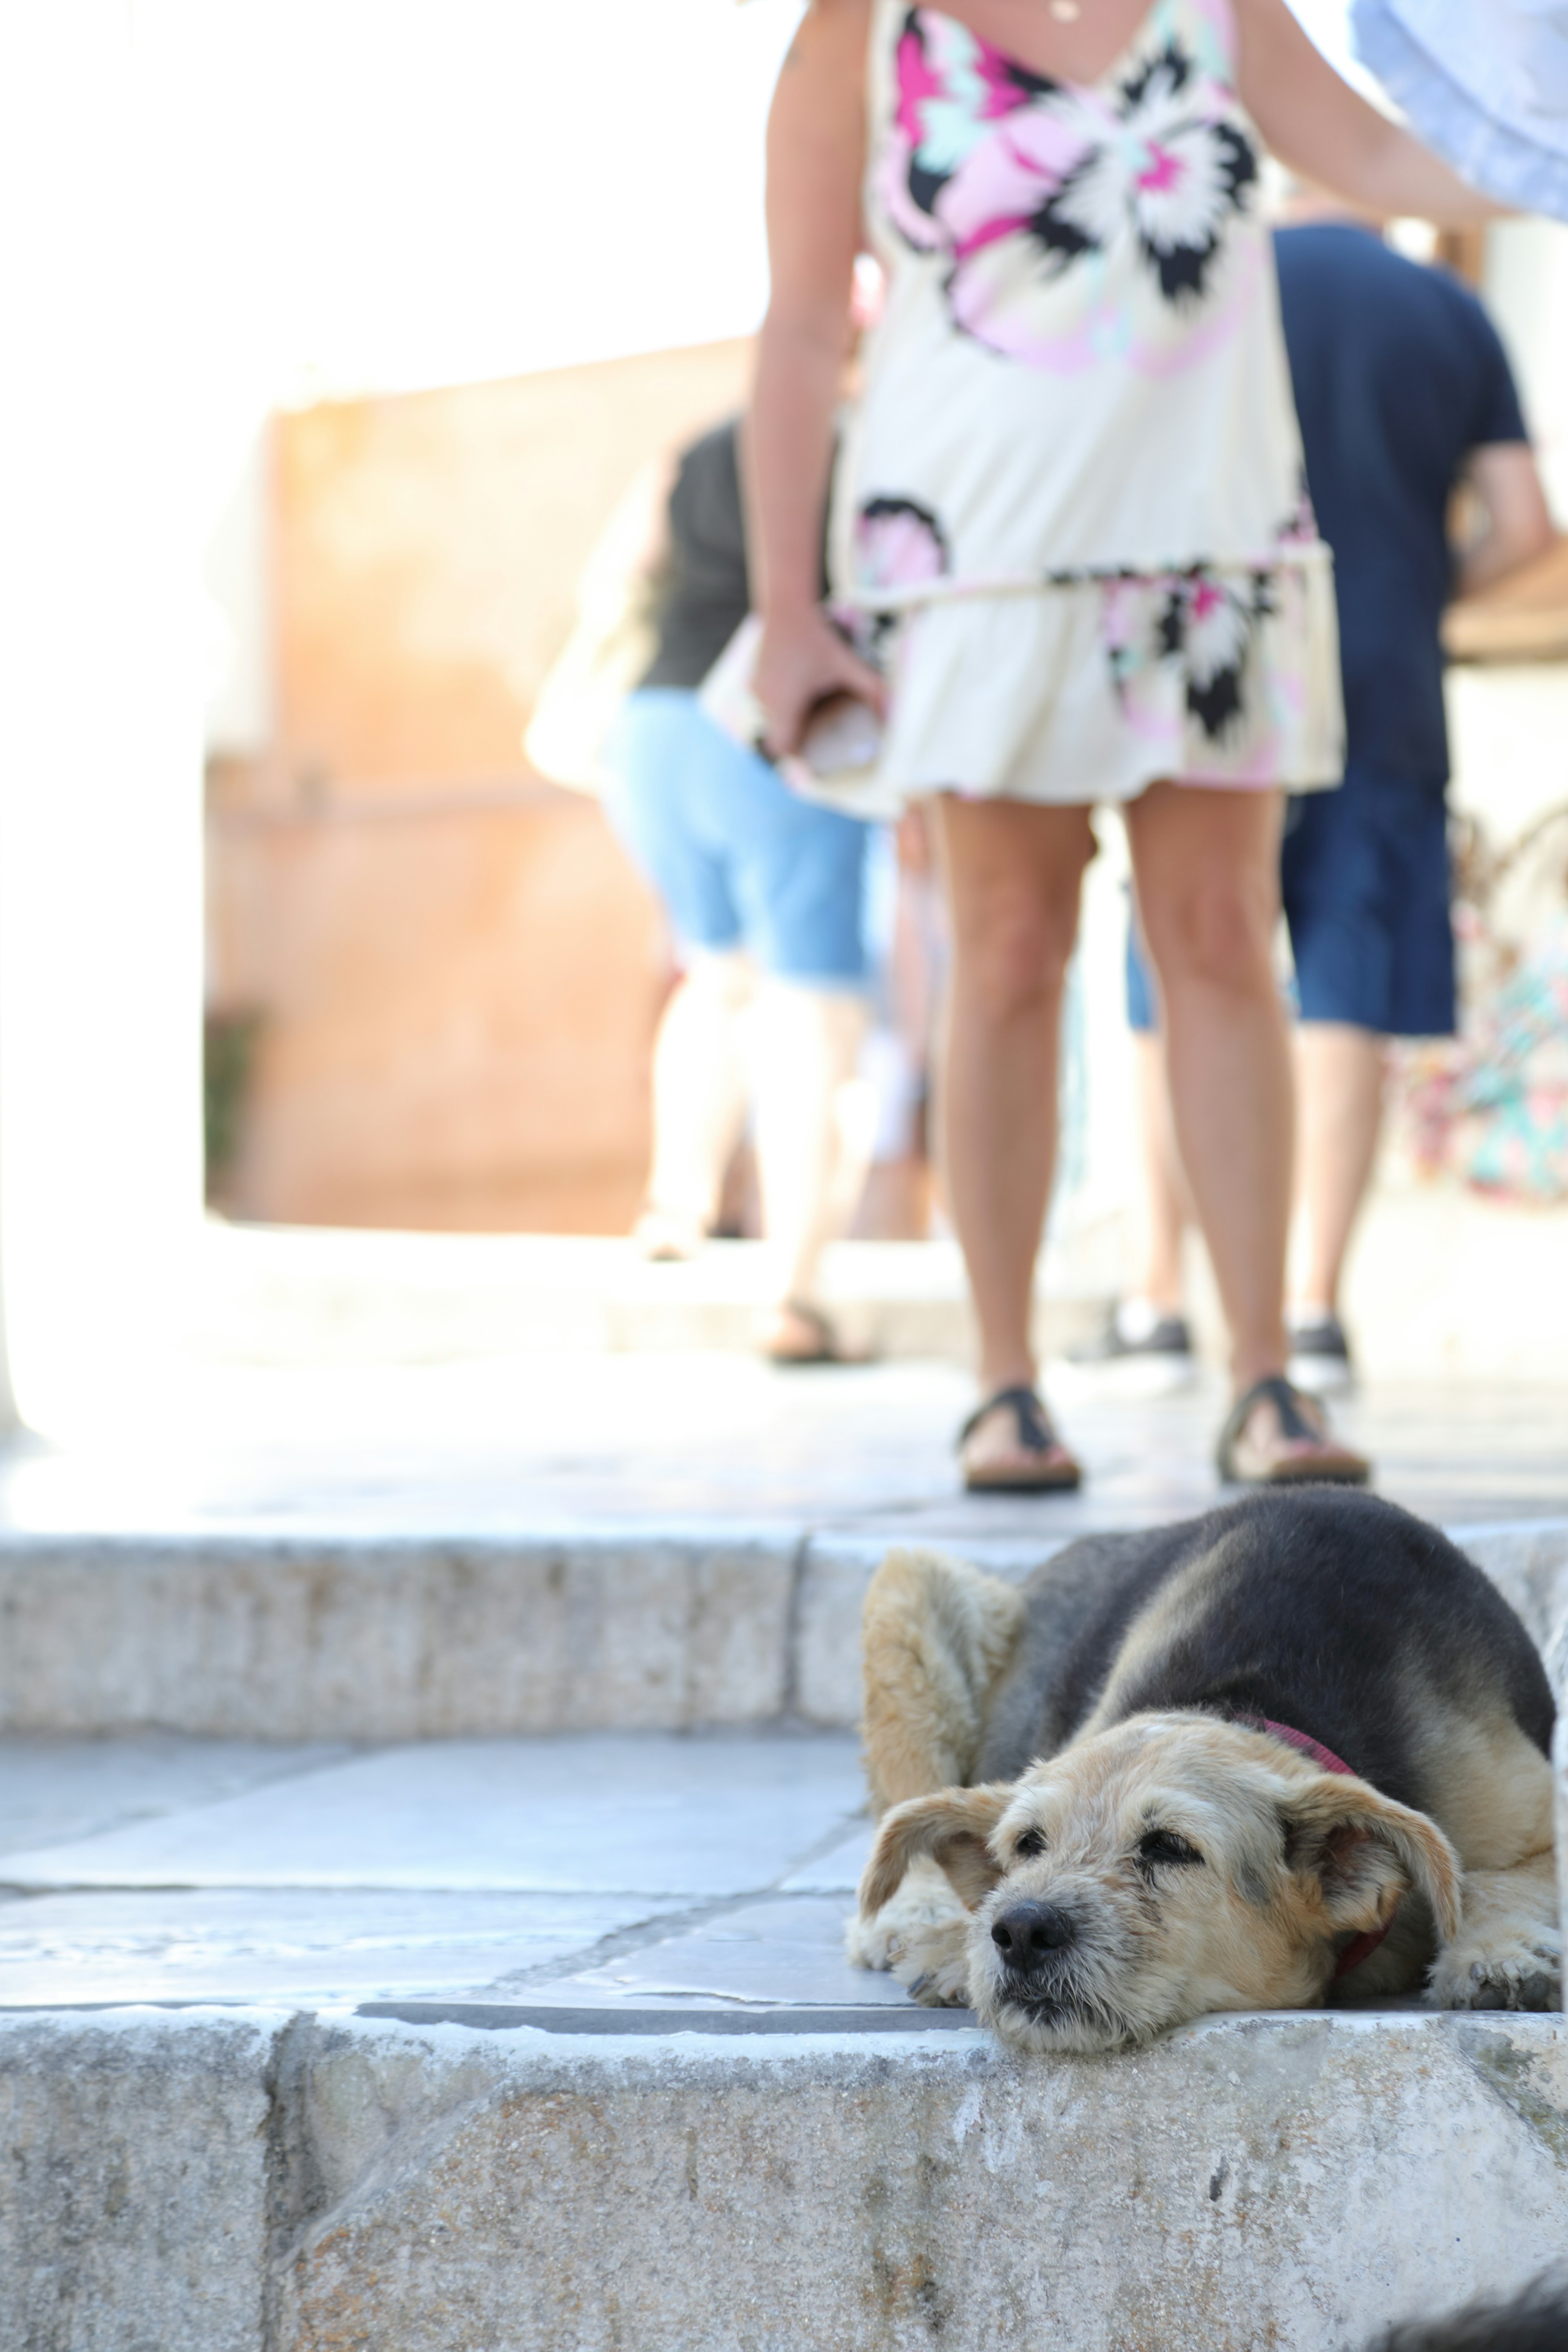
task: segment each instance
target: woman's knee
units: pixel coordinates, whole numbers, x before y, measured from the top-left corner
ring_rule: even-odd
[[[1205,879],[1183,893],[1142,908],[1143,933],[1165,991],[1194,983],[1243,995],[1273,991],[1272,944],[1278,912],[1278,898],[1270,887],[1223,876]]]
[[[954,910],[954,968],[956,982],[973,1007],[992,1021],[1003,1022],[1049,1011],[1058,1003],[1076,939],[1077,896],[1065,902],[1060,893],[1044,898],[1023,888],[994,888]]]

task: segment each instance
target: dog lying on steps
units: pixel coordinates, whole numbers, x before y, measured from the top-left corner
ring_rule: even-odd
[[[1545,2009],[1560,2002],[1549,1684],[1524,1627],[1484,1575],[1437,1531],[1374,1496],[1327,1486],[1258,1495],[1179,1527],[1077,1540],[1016,1586],[931,1553],[893,1552],[874,1577],[864,1608],[865,1746],[879,1831],[849,1934],[851,1958],[894,1973],[924,2003],[970,2004],[1010,2042],[1037,2052],[1131,2047],[1206,2011],[1293,2008],[1417,1990],[1441,2007]]]

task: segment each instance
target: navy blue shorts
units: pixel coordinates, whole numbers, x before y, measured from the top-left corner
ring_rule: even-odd
[[[652,687],[633,692],[623,709],[609,751],[616,782],[604,804],[617,832],[666,904],[676,934],[689,947],[717,951],[746,947],[764,971],[780,978],[859,988],[868,979],[868,824],[792,793],[768,761],[735,743],[707,717],[691,690]]]
[[[1353,1025],[1384,1036],[1448,1036],[1456,1027],[1455,954],[1449,908],[1450,880],[1445,787],[1352,766],[1340,788],[1301,796],[1289,803],[1281,856],[1281,894],[1292,950],[1298,1005],[1302,1021]],[[1129,926],[1127,967],[1128,1018],[1136,1031],[1156,1026],[1151,988],[1132,924]]]

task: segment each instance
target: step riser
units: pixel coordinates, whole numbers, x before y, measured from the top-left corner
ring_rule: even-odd
[[[1180,2344],[1205,2352],[1339,2352],[1394,2318],[1517,2285],[1559,2255],[1568,2230],[1568,2031],[1560,2019],[1214,2020],[1145,2054],[1103,2062],[1018,2062],[977,2034],[619,2042],[303,2020],[161,2021],[64,2020],[0,2025],[0,2088],[13,2161],[0,2208],[0,2341],[160,2347],[160,2352],[322,2352],[353,2343],[415,2352],[587,2352],[635,2345],[640,2352],[792,2352],[803,2342],[868,2352],[940,2342],[952,2352],[1024,2352],[1049,2340],[1089,2352]]]
[[[8,1543],[0,1553],[0,1611],[7,1632],[0,1674],[0,1730],[98,1734],[156,1727],[227,1738],[384,1739],[598,1729],[679,1729],[764,1725],[791,1713],[814,1725],[851,1727],[859,1717],[859,1607],[880,1548],[865,1544],[615,1540],[371,1545]],[[1568,1535],[1501,1532],[1468,1542],[1544,1647],[1560,1651],[1568,1612]]]
[[[610,1538],[464,1542],[105,1541],[10,1537],[0,1544],[0,1731],[100,1735],[156,1727],[221,1737],[303,1741],[756,1727],[784,1719],[853,1728],[860,1712],[860,1602],[883,1546],[860,1539],[807,1541],[803,1532],[769,1539]],[[1524,1618],[1562,1688],[1568,1668],[1568,1529],[1504,1530],[1459,1537]],[[994,1564],[1016,1574],[1026,1564],[1016,1543],[1000,1549]]]

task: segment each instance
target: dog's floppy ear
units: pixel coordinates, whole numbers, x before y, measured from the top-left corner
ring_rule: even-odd
[[[1427,1816],[1393,1801],[1370,1785],[1352,1777],[1323,1773],[1282,1806],[1287,1866],[1300,1878],[1316,1881],[1331,1931],[1373,1932],[1386,1923],[1401,1895],[1413,1886],[1427,1896],[1444,1941],[1458,1933],[1460,1866],[1449,1841]]]
[[[1003,1874],[985,1843],[1012,1798],[1012,1787],[991,1784],[972,1788],[952,1788],[903,1801],[885,1814],[858,1891],[861,1917],[870,1919],[895,1893],[914,1860],[928,1855],[943,1870],[965,1907],[973,1910]]]

